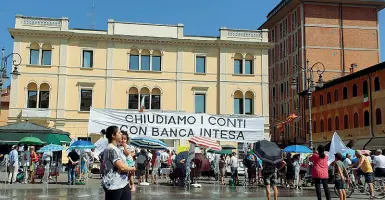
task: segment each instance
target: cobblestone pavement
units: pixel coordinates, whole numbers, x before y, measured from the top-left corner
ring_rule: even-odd
[[[244,187],[240,186],[233,188],[226,186],[220,186],[207,182],[202,181],[202,188],[191,188],[187,190],[181,187],[167,186],[164,182],[160,185],[140,186],[137,187],[137,191],[132,194],[132,199],[145,200],[163,200],[170,199],[174,200],[187,199],[229,199],[233,200],[254,199],[266,199],[265,194],[265,189],[262,187],[250,187],[246,189]],[[46,184],[14,184],[12,185],[0,184],[0,199],[30,200],[41,199],[63,200],[70,199],[72,200],[85,199],[89,200],[94,199],[104,199],[104,192],[100,185],[100,179],[90,179],[87,185],[80,185],[70,186],[66,184],[66,177],[64,173],[59,179],[59,184],[49,184],[47,189]],[[293,190],[286,188],[279,188],[279,199],[307,200],[316,199],[314,188],[304,188],[300,190]],[[367,199],[368,195],[362,195],[354,194],[351,199]],[[332,197],[336,197],[333,190],[331,188]]]

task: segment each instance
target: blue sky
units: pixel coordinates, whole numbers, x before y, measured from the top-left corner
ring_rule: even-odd
[[[190,35],[199,35],[218,36],[218,30],[221,26],[225,26],[229,28],[256,29],[266,20],[266,16],[271,9],[281,1],[279,0],[244,0],[240,2],[225,0],[202,0],[186,1],[170,0],[160,1],[150,0],[134,1],[112,0],[95,0],[95,29],[107,29],[107,19],[114,19],[118,21],[123,21],[166,24],[172,24],[183,23],[185,26],[185,34]],[[92,4],[92,0],[67,0],[63,1],[47,0],[40,0],[36,1],[28,0],[5,0],[1,2],[0,11],[0,47],[5,47],[7,53],[12,53],[12,40],[6,28],[14,27],[15,15],[20,14],[27,16],[58,17],[70,17],[70,28],[91,28],[92,21],[90,16]],[[380,33],[381,43],[381,61],[384,61],[385,55],[385,10],[380,13],[380,19],[384,19],[380,23],[381,29]],[[8,73],[12,66],[8,65]]]

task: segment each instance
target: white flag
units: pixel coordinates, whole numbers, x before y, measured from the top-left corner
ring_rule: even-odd
[[[333,155],[338,152],[342,154],[346,152],[349,148],[346,147],[346,146],[336,132],[335,132],[332,138],[332,139],[330,147],[328,159],[328,163],[329,165],[335,160],[335,156]]]

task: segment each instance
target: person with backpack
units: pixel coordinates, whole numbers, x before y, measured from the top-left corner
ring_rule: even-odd
[[[266,194],[267,200],[270,200],[271,190],[270,192],[270,187],[272,187],[274,192],[274,200],[277,200],[278,198],[278,189],[276,185],[277,175],[277,169],[276,165],[271,163],[265,162],[262,163],[263,170],[262,168],[262,173],[264,184],[266,188]]]

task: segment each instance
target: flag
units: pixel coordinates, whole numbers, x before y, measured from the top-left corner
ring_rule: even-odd
[[[342,154],[349,150],[348,149],[339,136],[336,132],[335,132],[332,138],[329,152],[328,159],[328,165],[330,165],[335,159],[335,153],[339,152],[340,153]]]
[[[280,132],[283,132],[284,128],[284,126],[283,128],[284,123],[280,123],[276,125],[278,126],[277,127]]]
[[[369,106],[369,99],[368,94],[364,94],[363,105],[365,107]]]
[[[293,113],[288,116],[286,120],[286,123],[290,122],[296,119],[297,117],[298,119],[298,115],[293,112]]]
[[[143,95],[141,100],[140,109],[139,107],[139,112],[144,112],[145,106],[145,97],[147,96]]]

